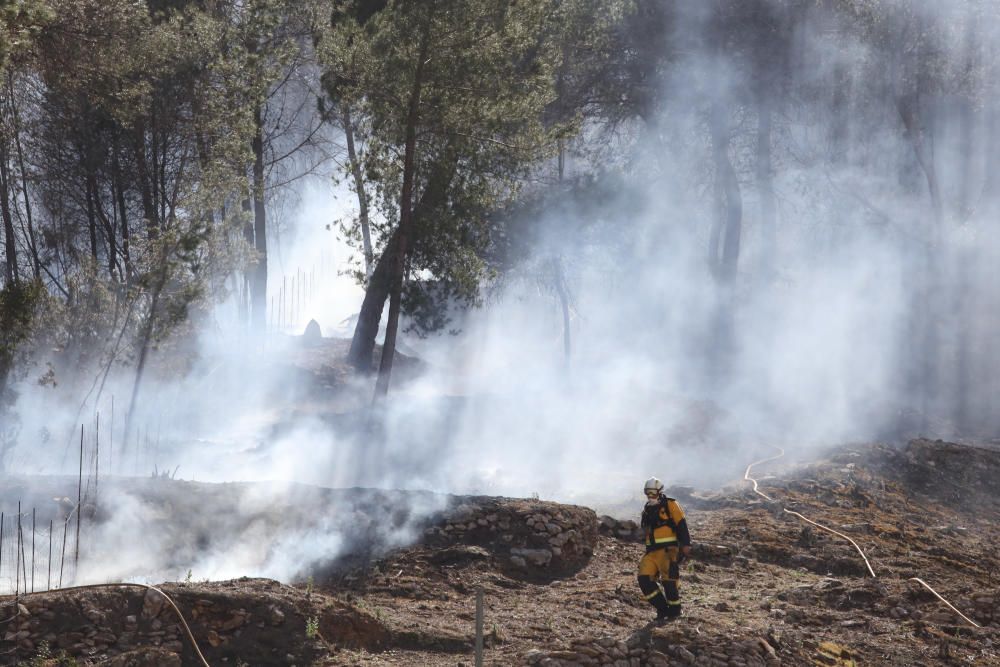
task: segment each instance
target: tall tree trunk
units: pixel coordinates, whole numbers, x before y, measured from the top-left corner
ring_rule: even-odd
[[[922,248],[923,261],[917,291],[917,331],[919,335],[919,346],[916,351],[919,369],[916,380],[920,405],[921,431],[927,432],[931,415],[938,407],[938,392],[940,353],[940,282],[941,268],[936,255],[941,252],[941,238],[944,214],[942,199],[934,161],[933,138],[926,135],[919,111],[919,98],[918,94],[897,97],[897,108],[907,136],[910,141],[918,164],[925,177],[931,202],[932,215],[929,234]]]
[[[933,140],[926,135],[919,112],[917,95],[908,95],[897,98],[897,108],[907,136],[910,141],[919,166],[925,177],[931,201],[934,227],[931,235],[935,242],[941,231],[944,215],[943,203],[942,199],[934,161]]]
[[[359,222],[362,234],[363,249],[365,261],[365,271],[366,283],[370,282],[374,268],[374,258],[371,238],[368,197],[366,192],[360,163],[356,150],[354,138],[354,130],[349,108],[346,103],[343,108],[342,117],[348,152],[349,162],[359,206]]]
[[[86,203],[88,228],[91,251],[91,256],[95,269],[98,263],[97,221],[96,216],[94,198],[94,191],[96,187],[95,179],[92,172],[88,171],[86,178]]]
[[[254,269],[251,293],[251,328],[260,334],[266,330],[267,288],[268,264],[266,226],[264,163],[264,147],[262,108],[258,105],[254,110],[255,131],[252,143],[252,148],[254,155],[253,178],[254,242],[257,255],[257,260]]]
[[[353,336],[348,360],[358,371],[368,372],[372,370],[374,348],[385,303],[389,296],[392,262],[395,255],[399,236],[399,228],[393,232],[377,262],[367,286],[362,306]],[[420,228],[419,221],[446,202],[448,190],[456,172],[458,158],[447,148],[443,154],[432,167],[425,189],[413,211],[414,232],[410,240],[412,245],[417,245],[421,240],[415,233]]]
[[[730,283],[735,276],[740,252],[742,217],[742,198],[736,174],[728,154],[729,142],[729,131],[727,118],[722,105],[715,103],[711,113],[711,127],[715,173],[714,193],[715,201],[715,217],[710,234],[709,265],[716,279],[724,283]]]
[[[119,158],[117,140],[115,140],[113,147],[113,177],[112,182],[113,194],[118,211],[119,222],[121,230],[122,253],[124,266],[124,277],[126,285],[131,285],[133,281],[133,271],[130,253],[130,230]]]
[[[397,240],[393,255],[390,278],[389,307],[386,331],[374,396],[376,400],[387,395],[393,362],[401,305],[402,287],[405,275],[408,244],[413,213],[413,186],[415,178],[415,162],[417,127],[420,120],[419,112],[424,70],[429,45],[430,21],[425,23],[408,108],[405,131],[404,157],[400,203],[400,215]]]
[[[123,454],[127,446],[129,434],[138,402],[149,350],[152,341],[159,299],[167,281],[166,257],[161,255],[157,281],[152,288],[149,311],[140,333],[139,352],[129,405],[126,413],[125,428],[125,440],[122,446]]]
[[[28,175],[25,166],[24,155],[21,138],[20,118],[17,105],[14,98],[13,73],[8,71],[8,96],[13,124],[13,133],[18,162],[27,229],[27,244],[32,256],[32,264],[33,274],[36,281],[41,279],[41,266],[35,234],[31,204],[27,186]]]
[[[364,298],[353,336],[348,358],[350,363],[358,370],[367,372],[372,370],[374,347],[385,302],[389,295],[391,263],[395,257],[399,234],[398,227],[393,233],[378,261],[367,284]]]
[[[708,375],[714,386],[722,386],[729,374],[734,345],[734,284],[740,249],[742,218],[742,199],[737,177],[728,153],[729,145],[728,115],[721,103],[715,102],[712,107],[710,121],[715,179],[714,187],[715,215],[710,235],[709,266],[718,287],[715,297],[714,315],[707,353]]]
[[[756,161],[756,179],[760,208],[760,219],[762,234],[761,264],[768,276],[773,274],[776,255],[777,238],[776,223],[776,201],[773,182],[773,170],[771,150],[772,138],[772,109],[770,99],[762,95],[758,104],[757,152]]]
[[[0,142],[0,216],[2,220],[4,231],[5,259],[5,277],[8,285],[15,283],[19,280],[17,258],[16,238],[10,204],[11,191],[10,186],[10,174],[7,147]]]
[[[830,137],[830,151],[833,164],[838,166],[846,162],[848,150],[848,143],[850,128],[849,117],[849,106],[851,83],[850,72],[846,64],[840,63],[834,67],[833,78],[832,118]]]
[[[115,226],[112,216],[109,216],[100,198],[98,190],[95,183],[94,194],[94,208],[108,244],[107,257],[107,266],[109,273],[110,280],[113,282],[118,280],[121,275],[121,269],[118,250]]]
[[[568,290],[566,286],[561,258],[557,256],[552,260],[554,286],[560,302],[562,316],[564,349],[564,360],[567,367],[569,366],[571,358],[571,338],[570,303]]]
[[[159,236],[159,222],[154,193],[155,183],[155,176],[151,176],[146,154],[146,133],[142,121],[133,132],[134,154],[136,165],[136,175],[138,180],[147,232],[149,238],[154,239]]]

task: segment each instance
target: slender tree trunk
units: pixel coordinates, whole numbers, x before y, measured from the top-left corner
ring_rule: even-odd
[[[370,282],[374,269],[374,260],[370,229],[368,197],[365,188],[361,167],[355,147],[354,131],[349,107],[345,104],[343,108],[342,117],[346,140],[350,167],[359,204],[359,222],[362,234],[363,249],[365,261],[365,270],[366,282]]]
[[[117,144],[114,148],[114,161],[113,166],[114,172],[112,186],[117,207],[121,234],[121,247],[123,259],[125,284],[130,286],[133,282],[133,272],[130,254],[130,230],[124,193],[121,177],[121,170],[117,150]]]
[[[136,175],[138,180],[147,232],[149,238],[154,239],[158,237],[159,231],[159,223],[157,209],[154,196],[155,177],[151,177],[146,154],[146,135],[144,127],[140,124],[134,131],[133,139],[134,147],[134,155],[136,162]]]
[[[101,225],[108,244],[107,259],[107,266],[111,281],[117,281],[121,274],[121,267],[119,261],[116,233],[114,222],[105,210],[95,183],[94,196],[94,208]]]
[[[94,190],[96,186],[95,179],[92,172],[88,171],[86,178],[86,202],[88,229],[91,251],[91,256],[95,269],[98,263],[97,223],[94,200]]]
[[[123,443],[121,452],[124,452],[138,402],[150,345],[152,341],[159,299],[166,284],[167,274],[165,263],[167,258],[162,256],[160,260],[163,264],[158,273],[158,278],[152,289],[149,311],[141,331],[139,345],[139,352],[131,396],[125,422],[125,435],[126,439]]]
[[[709,264],[713,274],[720,282],[729,283],[735,276],[740,252],[742,217],[742,199],[736,174],[728,154],[729,142],[729,128],[724,111],[720,104],[715,104],[712,111],[711,126],[715,175],[714,192],[716,213],[710,235]]]
[[[832,161],[835,165],[841,165],[847,160],[847,150],[850,126],[849,121],[849,105],[851,82],[850,72],[845,64],[839,64],[834,68],[833,79],[832,120],[830,136],[830,149]]]
[[[365,372],[371,371],[373,366],[373,352],[385,302],[389,296],[391,263],[396,254],[399,232],[398,227],[390,238],[373,271],[367,285],[364,298],[355,329],[349,354],[349,362],[358,370]]]
[[[921,417],[921,430],[926,433],[931,415],[938,407],[938,391],[941,339],[939,320],[940,312],[940,281],[941,269],[937,256],[941,251],[944,211],[935,165],[932,138],[926,135],[918,107],[918,94],[897,97],[897,108],[907,136],[910,141],[918,164],[925,177],[931,202],[932,215],[928,237],[922,248],[923,260],[917,293],[917,331],[919,335],[919,346],[916,351],[918,368],[917,386]]]
[[[400,216],[397,241],[392,261],[387,325],[374,397],[375,401],[387,395],[393,362],[401,305],[402,286],[404,281],[409,237],[411,231],[413,211],[413,186],[415,178],[415,162],[417,127],[420,120],[419,114],[424,68],[428,51],[430,26],[428,21],[424,27],[408,108],[405,133],[404,157],[400,203]]]
[[[714,314],[707,353],[708,369],[707,375],[714,386],[721,387],[729,375],[734,346],[734,285],[740,250],[742,215],[742,199],[737,177],[728,153],[729,145],[728,115],[722,105],[716,101],[712,107],[710,121],[715,179],[714,187],[715,215],[710,235],[709,266],[718,288],[715,295]]]
[[[251,325],[253,330],[263,334],[266,328],[267,285],[268,263],[266,225],[263,138],[263,127],[262,108],[257,106],[254,113],[255,129],[252,145],[254,156],[253,177],[254,243],[257,254],[257,261],[254,267],[251,295]]]
[[[564,361],[567,369],[569,368],[571,359],[571,348],[570,307],[568,290],[566,286],[561,256],[557,255],[553,260],[553,273],[554,287],[558,296],[562,313],[564,348]],[[558,152],[557,169],[558,182],[562,185],[565,175],[565,147],[564,142],[561,137],[557,143]],[[563,86],[563,73],[560,69],[557,85],[557,90],[561,90]],[[563,93],[559,92],[560,98]]]
[[[8,285],[19,281],[17,258],[16,238],[10,204],[10,174],[7,147],[0,142],[0,218],[3,222],[6,267],[5,276]]]
[[[564,357],[566,366],[569,366],[571,358],[571,336],[570,303],[568,291],[565,281],[561,258],[557,257],[553,259],[553,277],[555,289],[560,301],[562,315],[564,347]]]
[[[935,241],[940,233],[944,215],[943,204],[934,161],[933,142],[926,134],[918,110],[918,99],[916,94],[897,98],[897,108],[908,138],[913,148],[916,159],[926,179],[929,194],[931,199],[934,229],[931,234]]]
[[[367,286],[364,299],[352,340],[349,356],[350,363],[359,371],[368,372],[372,370],[374,348],[385,303],[389,296],[392,262],[395,255],[399,236],[399,228],[393,232],[377,262]],[[413,211],[414,229],[410,241],[414,247],[420,242],[417,232],[420,220],[429,215],[446,201],[448,189],[456,173],[457,159],[451,151],[446,149],[441,157],[433,166],[426,187]]]
[[[32,256],[32,267],[35,280],[41,280],[41,268],[34,228],[31,204],[27,186],[28,179],[20,133],[21,133],[19,112],[14,98],[13,73],[8,71],[8,92],[13,124],[13,133],[20,175],[21,191],[23,198],[26,222],[27,226],[28,246]]]
[[[772,134],[772,111],[770,99],[762,96],[759,102],[758,111],[756,179],[760,208],[760,219],[762,234],[762,266],[768,274],[773,273],[777,247],[776,212],[776,201],[773,183],[773,169],[771,152]]]

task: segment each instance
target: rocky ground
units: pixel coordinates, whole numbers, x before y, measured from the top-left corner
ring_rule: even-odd
[[[484,591],[486,665],[833,665],[1000,664],[1000,452],[921,439],[898,448],[881,445],[842,447],[807,462],[781,459],[753,468],[771,503],[752,493],[745,482],[710,494],[673,490],[687,511],[697,548],[682,570],[683,619],[661,628],[649,623],[654,612],[638,598],[634,572],[642,551],[628,516],[599,516],[590,509],[526,499],[452,498],[445,509],[431,513],[420,526],[420,542],[370,561],[350,558],[294,587],[263,579],[164,585],[163,590],[180,608],[209,665],[472,665],[476,591]],[[201,665],[175,613],[155,590],[111,587],[35,594],[19,601],[3,598],[0,661],[56,665],[60,651],[82,665]],[[782,511],[784,506],[851,536],[866,552],[878,577],[872,578],[852,545]],[[983,628],[969,626],[911,577],[921,578]]]

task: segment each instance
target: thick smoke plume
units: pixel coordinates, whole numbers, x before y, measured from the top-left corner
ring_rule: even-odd
[[[977,439],[996,435],[1000,340],[999,236],[992,232],[1000,202],[995,155],[1000,155],[1000,109],[996,108],[997,18],[977,3],[887,3],[887,18],[854,23],[819,6],[774,2],[764,6],[782,44],[717,44],[721,28],[708,3],[686,3],[661,38],[669,74],[658,81],[654,116],[642,120],[592,120],[569,150],[565,190],[525,223],[524,251],[501,281],[485,286],[482,309],[452,312],[451,332],[425,339],[406,337],[401,351],[422,360],[419,369],[395,379],[389,402],[371,411],[372,378],[350,378],[336,398],[309,392],[315,377],[288,360],[303,349],[296,337],[315,318],[327,336],[349,336],[361,293],[345,275],[348,252],[336,238],[336,220],[352,215],[350,192],[333,199],[315,187],[305,197],[270,273],[271,286],[293,275],[317,275],[295,317],[275,323],[265,342],[235,335],[235,309],[224,307],[204,325],[197,363],[176,380],[161,372],[143,404],[137,432],[125,435],[107,426],[117,460],[96,463],[88,452],[84,469],[123,475],[173,473],[186,480],[283,483],[239,494],[231,504],[245,517],[288,502],[289,484],[514,495],[606,505],[629,502],[644,478],[655,474],[671,485],[706,486],[737,479],[757,448],[770,443],[798,452],[849,440],[897,440],[916,435]],[[194,577],[260,574],[287,578],[303,571],[302,563],[330,558],[356,538],[320,499],[307,494],[318,515],[308,525],[309,539],[265,521],[216,529],[238,537],[189,549]],[[20,405],[22,442],[7,464],[22,473],[76,472],[80,421],[92,422],[95,411],[110,425],[110,396],[128,395],[127,374],[84,409],[52,387],[24,388]],[[168,546],[136,538],[132,527],[148,523],[148,506],[119,494],[97,543],[134,545],[119,560],[138,564]],[[738,261],[729,276],[719,259],[718,221],[732,212],[734,190],[741,206]],[[933,61],[917,73],[907,54],[915,47]],[[785,51],[762,67],[754,60],[770,47]],[[122,576],[122,569],[110,566],[95,578]],[[409,493],[398,492],[386,502],[409,503]]]

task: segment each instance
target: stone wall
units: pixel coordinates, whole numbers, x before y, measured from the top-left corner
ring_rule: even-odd
[[[575,573],[587,564],[595,549],[598,523],[595,513],[588,508],[531,500],[484,497],[460,498],[447,510],[432,517],[424,532],[424,542],[439,549],[457,545],[473,545],[485,548],[497,560],[499,565],[513,575],[530,578],[554,578]]]
[[[198,664],[196,654],[175,613],[163,596],[154,591],[113,586],[59,590],[29,595],[3,607],[0,617],[10,620],[0,626],[0,664],[17,664],[36,657],[63,654],[81,660],[115,659],[121,665],[144,664],[143,654],[151,651],[158,656],[149,664],[168,665],[175,661],[163,656],[176,655],[176,664]],[[308,664],[318,648],[307,636],[305,619],[299,609],[310,609],[299,591],[270,580],[246,579],[210,584],[166,584],[162,589],[177,604],[200,643],[199,648],[212,665],[222,660],[242,659],[250,664]]]

